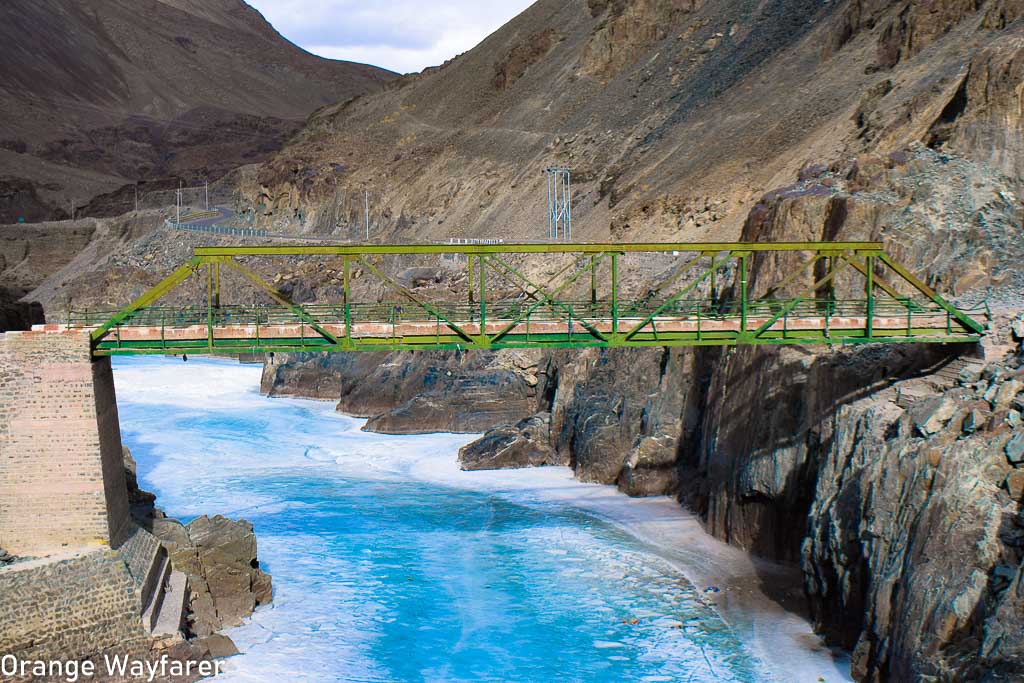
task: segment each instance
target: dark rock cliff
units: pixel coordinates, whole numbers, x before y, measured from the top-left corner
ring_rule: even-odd
[[[538,393],[538,354],[515,352],[490,353],[474,352],[454,353],[427,352],[386,354],[277,355],[265,364],[262,386],[264,392],[273,396],[294,395],[338,401],[338,411],[369,419],[366,430],[376,432],[398,434],[439,432],[476,433],[517,421],[534,411]]]
[[[841,407],[826,424],[828,442],[818,457],[819,464],[802,552],[807,590],[818,627],[838,643],[854,649],[853,674],[861,680],[1015,680],[1024,675],[1024,652],[1020,644],[1024,613],[1020,587],[1024,553],[1024,519],[1021,515],[1021,495],[1024,488],[1021,453],[1020,410],[1024,406],[1022,357],[1017,355],[989,364],[979,378],[976,370],[963,371],[956,385],[901,410],[898,403],[863,400]]]

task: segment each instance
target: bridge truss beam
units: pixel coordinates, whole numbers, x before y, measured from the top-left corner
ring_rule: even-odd
[[[564,244],[225,247],[197,249],[192,259],[134,302],[121,310],[71,310],[66,326],[90,329],[95,355],[172,354],[233,354],[259,352],[314,352],[446,349],[548,348],[879,343],[971,343],[984,333],[983,325],[953,305],[890,257],[880,243],[865,242],[797,243]],[[341,260],[341,302],[297,304],[257,274],[256,265],[264,258],[325,257]],[[413,258],[451,258],[464,265],[463,294],[447,289],[440,301],[386,273],[386,261]],[[233,271],[269,300],[267,304],[224,305],[221,270]],[[368,275],[389,299],[357,301],[353,267]],[[203,305],[157,305],[189,282],[205,295]],[[531,259],[569,256],[567,262],[542,283],[529,267]],[[648,274],[643,263],[624,266],[624,259],[638,255],[671,264],[666,273]],[[655,282],[654,288],[624,291],[624,282]]]

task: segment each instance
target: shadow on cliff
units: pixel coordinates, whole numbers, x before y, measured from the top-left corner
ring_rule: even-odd
[[[801,545],[811,529],[808,517],[815,496],[821,463],[833,449],[835,429],[841,408],[863,399],[911,401],[913,396],[901,396],[892,388],[899,383],[931,377],[977,351],[973,345],[908,345],[891,347],[857,346],[826,354],[803,348],[754,348],[702,351],[697,366],[703,413],[699,426],[680,441],[678,464],[681,502],[703,518],[710,533],[758,556],[794,565],[801,561]],[[763,575],[761,589],[786,609],[807,613],[806,600],[778,590],[777,576]],[[850,633],[860,633],[860,624],[850,624]]]

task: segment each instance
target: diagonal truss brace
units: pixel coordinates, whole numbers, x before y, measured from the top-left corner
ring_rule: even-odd
[[[793,299],[779,310],[776,314],[764,323],[756,330],[751,333],[752,338],[759,338],[782,318],[787,315],[800,304],[810,299],[809,295],[819,291],[821,287],[832,282],[841,271],[846,267],[851,264],[843,258],[843,263],[838,267],[832,268],[828,273],[813,284],[798,296]],[[808,262],[803,269],[812,264]]]
[[[520,287],[524,294],[542,305],[547,301],[569,315],[569,319],[579,322],[592,336],[601,341],[608,341],[592,322],[582,317],[577,317],[573,309],[557,299],[542,286],[536,284],[517,270],[496,256],[492,255],[487,259],[507,280],[510,274],[519,279],[529,287],[533,288],[532,292]],[[592,271],[594,267],[587,267],[583,272]]]
[[[233,258],[229,257],[220,257],[223,263],[238,271],[264,291],[279,304],[290,309],[301,320],[308,324],[319,334],[336,346],[344,346],[343,342],[319,325],[318,320],[302,307],[281,294],[276,289],[262,281],[257,275]]]
[[[472,336],[428,303],[419,299],[413,292],[382,272],[362,256],[358,256],[356,260],[363,265],[385,283],[393,287],[403,295],[443,323],[449,328],[470,344],[477,342]]]
[[[962,312],[943,298],[933,289],[920,280],[902,266],[895,262],[884,251],[877,254],[880,260],[904,280],[943,309],[954,319],[967,330],[976,334],[985,334],[985,327]]]
[[[696,288],[716,271],[728,263],[735,255],[731,252],[719,260],[714,260],[714,254],[705,253],[687,264],[691,266],[701,259],[709,256],[713,259],[710,267],[697,279],[692,282],[669,299],[637,325],[623,335],[623,339],[627,341],[631,339],[642,330],[649,325],[663,312]],[[673,279],[678,279],[680,273]]]
[[[531,316],[535,311],[548,302],[554,303],[557,295],[574,283],[582,276],[596,269],[607,255],[603,253],[591,259],[589,264],[574,274],[560,285],[549,293],[540,291],[541,298],[524,312],[522,312],[494,336],[490,338],[490,343],[495,343],[506,336]],[[580,259],[575,260],[577,264]]]
[[[322,327],[316,318],[300,305],[293,302],[269,285],[264,282],[254,273],[232,257],[226,256],[204,256],[193,258],[131,304],[118,312],[115,316],[91,333],[92,342],[97,342],[104,338],[114,327],[129,319],[138,311],[157,302],[177,287],[199,272],[203,265],[212,267],[216,264],[223,264],[238,271],[262,289],[278,304],[287,308],[301,320],[334,345],[349,346]],[[212,312],[208,309],[207,327],[212,329]]]
[[[114,327],[127,320],[137,311],[154,303],[196,273],[207,260],[203,257],[193,257],[189,262],[180,267],[157,285],[130,304],[118,312],[115,316],[92,332],[91,337],[94,342],[98,341],[107,335]]]

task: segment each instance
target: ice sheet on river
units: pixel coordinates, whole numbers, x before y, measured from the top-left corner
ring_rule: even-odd
[[[786,613],[760,593],[758,583],[774,571],[707,537],[693,518],[668,499],[631,500],[606,487],[576,483],[567,469],[462,473],[456,465],[456,450],[473,437],[445,435],[385,436],[360,432],[363,422],[337,414],[331,404],[258,396],[260,368],[219,361],[132,360],[116,363],[117,392],[126,443],[134,449],[143,481],[171,516],[219,514],[250,519],[256,526],[262,559],[275,577],[275,602],[231,634],[246,655],[231,660],[224,681],[552,681],[691,680],[695,681],[842,680],[845,668],[820,647],[805,621]],[[713,597],[698,590],[711,582],[725,590]]]

